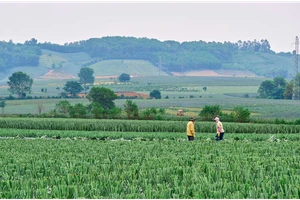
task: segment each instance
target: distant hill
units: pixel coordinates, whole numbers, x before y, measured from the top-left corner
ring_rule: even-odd
[[[272,78],[278,76],[282,76],[285,78],[292,78],[294,75],[294,56],[290,53],[276,53],[270,50],[270,45],[267,40],[241,42],[233,43],[227,42],[226,43],[197,41],[180,43],[175,41],[166,41],[162,42],[154,39],[127,37],[106,37],[102,38],[92,38],[88,40],[62,45],[47,43],[39,43],[34,39],[27,41],[23,44],[14,44],[10,42],[0,42],[0,78],[1,82],[5,82],[12,73],[18,71],[22,71],[28,74],[33,78],[62,78],[77,78],[81,67],[87,67],[94,68],[94,77],[114,77],[118,76],[122,73],[127,73],[133,76],[252,76],[260,76]]]

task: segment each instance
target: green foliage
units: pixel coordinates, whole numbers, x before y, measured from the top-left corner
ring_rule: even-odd
[[[57,103],[56,102],[55,109],[56,113],[65,115],[66,116],[71,111],[72,107],[69,101],[65,100],[63,100],[61,101]]]
[[[125,104],[124,105],[124,110],[127,115],[127,118],[130,119],[138,118],[139,114],[139,110],[137,105],[131,100],[126,100]]]
[[[75,118],[84,118],[86,116],[87,112],[86,105],[85,107],[82,103],[78,103],[73,106],[71,106],[70,113],[69,111],[70,117]]]
[[[117,107],[113,107],[105,111],[106,116],[105,117],[105,118],[112,119],[119,118],[121,114],[122,110],[121,108]]]
[[[292,99],[293,93],[293,81],[289,81],[291,82],[287,83],[286,88],[283,95],[284,95],[284,99]]]
[[[27,74],[20,71],[13,73],[12,76],[9,77],[9,81],[7,83],[9,87],[9,89],[8,89],[11,93],[12,94],[17,94],[19,98],[25,97],[26,96],[26,92],[30,92],[31,91],[31,87],[33,83],[33,79],[28,75]]]
[[[146,120],[154,119],[158,112],[157,112],[156,108],[152,107],[150,108],[148,108],[142,111],[142,114],[143,118],[148,119]]]
[[[130,75],[125,73],[122,73],[118,78],[119,81],[121,82],[125,82],[130,80]]]
[[[37,46],[36,45],[35,43],[31,42],[31,44],[25,42],[25,44],[15,44],[11,41],[8,42],[2,41],[0,43],[0,70],[3,71],[7,70],[11,68],[23,66],[38,66],[39,62],[39,57],[41,54],[41,48]]]
[[[151,91],[149,96],[152,98],[159,99],[161,99],[161,92],[158,90],[153,90]]]
[[[99,102],[92,102],[89,106],[91,110],[91,112],[94,116],[95,119],[100,119],[102,116],[102,119],[105,113],[105,110],[101,105]]]
[[[76,96],[82,91],[83,91],[83,89],[81,85],[76,81],[67,81],[67,83],[66,83],[64,88],[63,89],[67,92],[71,94],[71,96],[75,97]]]
[[[245,108],[244,108],[241,106],[236,106],[233,110],[234,115],[235,119],[235,121],[240,122],[249,122],[250,118],[251,111],[250,113],[249,109]]]
[[[105,110],[110,109],[115,107],[114,100],[117,99],[117,96],[111,89],[103,87],[92,87],[90,91],[87,96],[87,99],[92,102],[97,102],[101,104],[101,105]]]
[[[79,74],[78,72],[78,77],[80,78],[79,82],[85,86],[85,90],[86,89],[86,85],[88,84],[92,84],[94,83],[94,79],[95,79],[93,75],[94,74],[94,70],[92,68],[84,67],[85,68],[81,68]]]
[[[91,108],[91,112],[94,116],[95,119],[99,119],[114,118],[118,118],[120,116],[122,109],[117,107],[113,107],[108,109],[104,109],[100,103],[98,102],[93,102],[88,106]]]
[[[222,114],[221,110],[219,105],[205,105],[203,109],[200,111],[199,115],[203,121],[210,121],[214,119],[214,117],[219,116]]]
[[[284,98],[284,94],[286,87],[286,82],[283,77],[276,77],[272,80],[274,81],[267,80],[262,82],[258,90],[259,96],[259,98],[263,98],[278,99],[282,99]]]

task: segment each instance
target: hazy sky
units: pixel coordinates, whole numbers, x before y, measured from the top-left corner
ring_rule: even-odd
[[[162,2],[156,1],[148,2],[144,1],[140,3],[136,1],[117,1],[111,2],[91,1],[87,3],[75,1],[65,1],[63,4],[56,1],[41,2],[35,1],[27,2],[21,1],[11,3],[7,1],[0,1],[0,41],[10,41],[24,43],[24,41],[34,38],[41,42],[48,42],[61,44],[94,38],[100,38],[106,36],[126,36],[154,38],[161,41],[170,40],[174,40],[179,42],[188,41],[197,41],[202,40],[207,42],[212,41],[224,42],[225,41],[237,42],[238,40],[247,41],[266,39],[270,42],[271,49],[277,52],[292,52],[295,48],[294,44],[296,35],[300,37],[300,2],[295,1],[287,3],[283,2],[248,2],[236,1],[226,2],[222,1],[210,3],[202,1],[193,1],[188,3],[177,1],[166,1]]]

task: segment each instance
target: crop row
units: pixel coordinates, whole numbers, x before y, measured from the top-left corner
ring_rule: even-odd
[[[146,142],[138,141],[129,142],[125,141],[44,140],[31,140],[1,139],[0,144],[1,167],[0,182],[0,198],[13,199],[28,199],[37,198],[48,199],[57,198],[61,199],[84,198],[110,198],[119,199],[124,198],[153,199],[158,198],[162,199],[175,198],[219,199],[228,198],[243,199],[247,198],[254,199],[261,198],[300,199],[300,181],[299,167],[300,159],[300,151],[298,142],[280,143],[270,143],[256,142],[250,143],[192,142],[184,141],[180,142],[168,141],[150,141]]]
[[[56,130],[67,130],[90,131],[104,131],[127,132],[185,132],[187,122],[181,121],[159,121],[133,120],[91,119],[64,119],[51,118],[53,119],[45,118],[0,118],[0,128],[29,129]],[[287,134],[294,133],[300,133],[300,125],[263,124],[239,123],[223,123],[226,133],[283,133]],[[214,122],[195,122],[195,126],[196,132],[207,133],[212,133],[216,132]]]
[[[133,140],[148,141],[167,140],[180,141],[187,140],[186,133],[184,132],[121,132],[105,131],[107,132],[99,131],[85,131],[63,130],[42,130],[26,129],[28,130],[20,129],[8,129],[0,128],[0,138],[31,139],[62,139],[85,140],[108,140],[106,141],[115,140]],[[289,134],[280,133],[274,134],[262,134],[226,133],[224,139],[225,142],[229,142],[240,141],[244,142],[255,141],[270,141],[281,142],[296,141],[300,141],[299,133]],[[216,133],[197,133],[195,139],[198,141],[214,141]]]

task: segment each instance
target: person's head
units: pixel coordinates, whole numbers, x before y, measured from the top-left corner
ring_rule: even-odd
[[[217,122],[221,120],[217,117],[213,119]]]
[[[194,122],[196,120],[192,117],[188,120]]]

